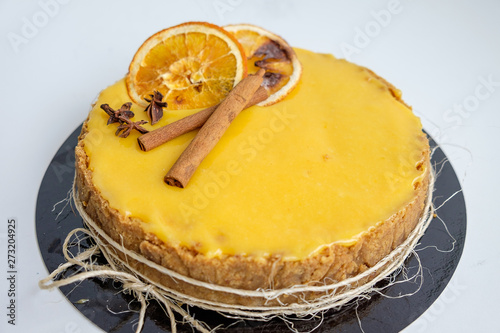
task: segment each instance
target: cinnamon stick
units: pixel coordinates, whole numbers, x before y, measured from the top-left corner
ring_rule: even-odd
[[[207,108],[189,116],[183,118],[170,124],[161,127],[138,137],[139,148],[144,151],[148,151],[153,149],[183,134],[199,128],[204,124],[217,108],[221,104],[219,104]],[[255,93],[252,96],[249,102],[245,105],[244,109],[248,108],[263,101],[269,97],[269,95],[264,87],[259,87]]]
[[[260,69],[256,74],[248,76],[237,84],[220,104],[201,128],[195,137],[173,165],[164,178],[165,183],[169,185],[184,188],[188,183],[194,173],[203,160],[215,146],[229,126],[233,120],[243,109],[248,103],[263,81],[263,76],[266,70]]]

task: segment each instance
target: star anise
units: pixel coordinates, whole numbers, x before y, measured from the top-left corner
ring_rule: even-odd
[[[122,122],[119,118],[124,118],[128,119],[134,117],[134,112],[130,111],[132,104],[131,102],[127,102],[129,103],[125,103],[117,110],[112,109],[108,104],[103,104],[100,106],[109,116],[110,117],[107,122],[107,125],[117,122]]]
[[[148,122],[144,120],[137,121],[139,122],[134,122],[129,119],[125,117],[119,117],[119,121],[121,121],[121,123],[117,128],[115,135],[124,138],[128,137],[132,130],[136,130],[143,134],[148,133],[149,131],[141,126],[139,126]]]
[[[163,114],[163,107],[167,107],[167,103],[166,102],[162,102],[163,96],[159,91],[154,91],[153,94],[148,95],[152,98],[148,99],[149,98],[143,98],[150,103],[146,108],[145,110],[147,113],[152,125],[156,123],[162,118]]]

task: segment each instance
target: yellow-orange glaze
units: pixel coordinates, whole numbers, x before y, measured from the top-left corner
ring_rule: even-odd
[[[287,258],[302,259],[328,243],[339,242],[347,246],[355,243],[358,235],[398,211],[414,198],[414,185],[426,172],[416,168],[426,144],[420,121],[407,106],[396,100],[386,86],[363,68],[332,56],[295,49],[303,67],[303,75],[298,86],[285,100],[269,107],[252,107],[244,111],[236,118],[215,148],[202,163],[185,189],[167,186],[163,181],[164,176],[197,132],[186,134],[149,152],[141,152],[136,141],[139,134],[135,132],[125,139],[114,135],[117,124],[106,125],[107,116],[99,106],[105,102],[116,109],[129,100],[123,79],[104,90],[89,115],[87,135],[84,140],[94,184],[111,206],[126,216],[139,217],[144,223],[144,229],[155,234],[166,243],[191,246],[210,257],[225,254],[248,254],[257,255],[280,254]],[[191,114],[197,110],[166,111],[163,119],[154,126],[144,125],[148,129],[156,128]],[[148,118],[141,107],[133,105],[134,121]]]

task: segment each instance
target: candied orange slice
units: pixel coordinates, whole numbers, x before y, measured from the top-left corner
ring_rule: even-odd
[[[271,96],[267,99],[257,105],[267,106],[278,102],[287,96],[295,87],[299,82],[302,71],[302,67],[294,51],[284,39],[271,32],[257,26],[246,24],[227,25],[223,28],[234,34],[243,47],[247,58],[248,73],[252,74],[258,71],[259,68],[264,68],[266,72],[263,85]]]
[[[164,96],[162,101],[167,103],[167,109],[190,109],[207,107],[219,103],[239,81],[247,75],[247,64],[242,47],[235,37],[220,27],[209,23],[201,22],[187,22],[158,32],[147,39],[140,47],[136,53],[130,65],[126,80],[127,91],[131,99],[136,103],[144,107],[148,104],[144,99],[157,90]]]

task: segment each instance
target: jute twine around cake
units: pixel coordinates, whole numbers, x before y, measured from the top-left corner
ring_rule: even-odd
[[[123,292],[132,293],[141,304],[136,332],[140,332],[143,327],[148,300],[154,299],[163,305],[170,320],[172,332],[176,333],[176,323],[174,312],[178,314],[194,328],[201,332],[210,332],[215,330],[204,323],[195,319],[180,304],[184,304],[218,312],[230,318],[258,320],[269,320],[276,317],[283,319],[291,330],[295,330],[292,325],[288,325],[290,316],[301,318],[317,316],[327,310],[340,308],[347,303],[363,298],[369,298],[370,293],[379,292],[396,283],[395,277],[404,265],[404,261],[410,254],[414,254],[420,264],[415,248],[432,220],[435,209],[432,202],[435,178],[435,171],[430,167],[429,186],[423,213],[416,226],[405,241],[375,265],[364,272],[339,282],[320,281],[305,285],[296,285],[289,288],[249,290],[237,289],[213,284],[197,280],[183,275],[157,264],[134,252],[129,250],[106,234],[86,213],[81,202],[74,181],[70,195],[87,228],[76,228],[69,233],[63,245],[63,253],[67,262],[62,264],[47,277],[39,282],[41,289],[52,289],[92,278],[111,279],[122,283]],[[213,291],[233,294],[244,297],[279,301],[278,306],[247,306],[221,303],[193,297],[154,283],[128,264],[129,257],[176,280]],[[80,233],[91,238],[95,245],[74,255],[69,249],[76,244],[70,240],[77,238],[77,243],[81,241]],[[59,275],[74,266],[79,268],[79,273],[58,280]],[[296,296],[297,303],[283,304],[279,298],[284,295]],[[106,265],[97,265],[94,259],[99,252],[108,261]],[[312,300],[306,300],[304,295],[311,292],[323,295]],[[383,287],[376,287],[377,282],[386,281]],[[126,260],[119,259],[119,252],[125,255]],[[421,274],[420,266],[416,274]]]

